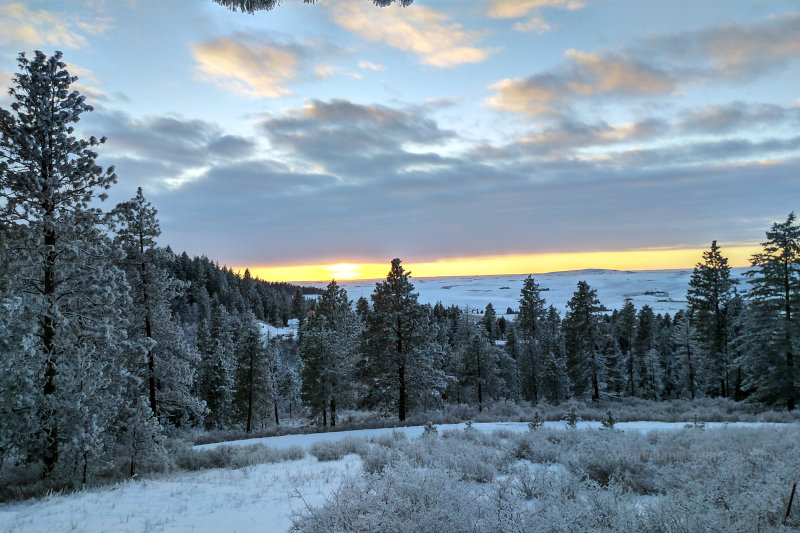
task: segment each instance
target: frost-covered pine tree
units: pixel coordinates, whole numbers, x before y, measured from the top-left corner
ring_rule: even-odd
[[[674,347],[673,355],[676,362],[677,372],[678,393],[687,392],[692,400],[696,398],[698,391],[697,383],[703,379],[698,370],[696,336],[690,314],[681,309],[674,317],[672,332]]]
[[[762,250],[751,258],[752,267],[747,273],[751,287],[748,310],[749,318],[745,335],[743,353],[739,361],[746,375],[744,383],[761,400],[776,403],[784,403],[790,411],[796,407],[799,374],[796,354],[800,345],[800,245],[800,227],[797,223],[794,213],[790,213],[785,222],[773,224],[771,230],[766,233],[767,240],[762,243]]]
[[[546,316],[545,300],[541,295],[541,288],[531,276],[527,276],[523,284],[519,302],[520,306],[519,313],[516,318],[517,339],[520,343],[519,352],[519,358],[522,388],[525,398],[536,403],[540,397],[540,377],[542,361],[543,322]]]
[[[352,378],[361,330],[360,323],[345,290],[332,280],[318,299],[317,307],[303,325],[301,333],[300,354],[303,363],[303,374],[302,396],[305,404],[310,410],[312,417],[322,420],[323,426],[327,424],[329,413],[331,426],[335,426],[337,406],[351,405]]]
[[[568,303],[568,311],[563,322],[563,327],[567,357],[567,370],[571,379],[574,395],[580,396],[590,389],[593,401],[598,401],[600,392],[600,378],[604,371],[604,362],[602,354],[599,348],[599,338],[598,317],[600,310],[600,303],[597,297],[596,290],[592,289],[585,281],[580,281],[576,291]]]
[[[114,234],[114,244],[125,253],[120,263],[126,274],[134,304],[129,311],[129,337],[143,345],[145,357],[132,365],[145,384],[144,392],[154,416],[162,423],[177,423],[188,418],[194,420],[202,416],[204,408],[201,402],[192,395],[191,389],[194,383],[194,375],[199,362],[199,355],[193,345],[185,339],[180,324],[172,315],[171,302],[183,288],[181,283],[171,277],[167,268],[168,262],[175,259],[174,255],[159,247],[156,240],[161,232],[156,210],[144,196],[140,186],[135,197],[116,206],[106,218]]]
[[[716,241],[712,241],[710,250],[703,252],[703,260],[696,265],[689,283],[690,287],[687,295],[688,305],[695,331],[698,348],[698,354],[703,362],[706,378],[710,387],[709,393],[715,396],[731,396],[729,343],[728,334],[730,327],[728,316],[728,304],[734,293],[734,281],[730,276],[730,269],[727,258],[723,256]]]
[[[236,354],[237,364],[234,377],[233,417],[235,422],[242,425],[247,433],[251,432],[256,422],[265,420],[270,398],[272,393],[271,388],[270,371],[267,348],[253,313],[248,313],[242,316],[239,333],[236,343]]]
[[[614,315],[614,331],[621,355],[621,362],[624,368],[625,389],[628,395],[632,396],[636,396],[636,364],[633,349],[636,330],[636,309],[632,302],[627,301],[619,312]]]
[[[14,430],[19,434],[20,453],[40,459],[45,476],[57,472],[63,480],[84,479],[99,458],[105,455],[115,436],[114,426],[121,400],[121,388],[125,386],[125,365],[118,358],[131,348],[125,339],[123,310],[129,305],[124,275],[109,262],[115,255],[99,226],[101,213],[93,204],[117,180],[112,168],[104,169],[95,163],[96,149],[105,139],[76,137],[74,128],[83,113],[91,111],[83,96],[70,88],[77,78],[69,75],[59,51],[48,57],[38,50],[32,60],[21,54],[18,59],[20,72],[13,77],[11,110],[0,109],[0,221],[10,260],[8,275],[12,278],[5,286],[3,305],[13,307],[12,322],[5,325],[20,342],[3,355],[3,366],[20,364],[20,381],[24,426]]]
[[[207,428],[212,429],[225,428],[230,426],[234,391],[234,375],[237,365],[235,340],[238,323],[219,302],[215,294],[210,303],[211,315],[209,320],[202,319],[197,334],[197,347],[200,357],[196,387],[197,395],[206,405],[208,411],[204,420]]]
[[[378,283],[371,297],[373,310],[368,314],[364,358],[362,365],[370,378],[371,396],[377,403],[396,406],[399,421],[405,420],[408,409],[409,396],[414,383],[410,378],[412,373],[425,373],[434,370],[433,362],[422,349],[425,339],[425,324],[422,308],[418,302],[418,294],[413,292],[414,286],[409,280],[410,273],[404,271],[400,259],[393,259],[386,280]]]

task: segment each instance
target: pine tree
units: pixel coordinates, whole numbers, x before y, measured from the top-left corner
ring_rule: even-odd
[[[690,314],[682,310],[676,314],[673,326],[674,355],[679,369],[678,382],[678,389],[688,391],[690,397],[693,401],[697,395],[697,383],[702,379],[698,374],[696,336]]]
[[[635,335],[632,348],[633,366],[633,377],[638,397],[645,398],[652,395],[652,384],[649,380],[648,361],[647,363],[648,353],[656,346],[656,317],[651,307],[645,304],[639,311],[636,322]]]
[[[316,310],[308,319],[301,329],[300,357],[303,361],[303,384],[301,393],[305,404],[309,409],[313,418],[321,418],[324,426],[330,413],[331,426],[335,426],[337,405],[342,406],[348,403],[348,394],[356,356],[360,331],[360,324],[344,289],[332,280],[319,298]]]
[[[93,138],[81,139],[74,136],[74,125],[84,113],[93,110],[80,94],[69,89],[77,78],[70,76],[59,51],[48,57],[38,50],[31,61],[21,53],[18,59],[20,71],[13,79],[11,111],[0,109],[0,226],[16,238],[15,271],[24,271],[17,289],[24,295],[20,326],[35,332],[35,337],[29,337],[25,356],[29,364],[36,366],[38,397],[36,401],[39,423],[36,433],[40,444],[36,452],[41,457],[45,474],[51,473],[62,458],[64,444],[88,460],[88,454],[101,453],[101,444],[79,450],[84,443],[101,433],[114,417],[117,404],[113,385],[99,384],[98,395],[88,400],[97,418],[86,438],[76,434],[85,424],[72,425],[73,416],[90,408],[73,395],[80,384],[66,381],[66,376],[74,376],[71,365],[77,361],[83,364],[92,361],[92,372],[96,377],[105,365],[99,354],[111,360],[122,348],[116,341],[125,337],[120,331],[124,326],[119,306],[125,305],[124,280],[104,259],[112,256],[106,240],[99,230],[99,210],[90,206],[94,199],[106,199],[104,191],[117,180],[112,168],[105,170],[96,164],[94,148],[106,140]],[[97,306],[101,301],[109,306],[103,314]]]
[[[526,399],[535,402],[539,401],[539,395],[542,351],[541,346],[543,331],[542,323],[546,315],[545,300],[541,295],[541,288],[532,277],[528,276],[525,280],[521,292],[519,313],[516,318],[517,328],[517,337],[521,344],[520,349],[520,367],[523,389]]]
[[[745,351],[740,362],[747,375],[744,381],[746,386],[751,387],[757,398],[772,402],[785,402],[788,410],[793,410],[796,405],[798,382],[798,371],[795,358],[800,342],[800,322],[797,315],[800,310],[800,230],[793,212],[784,223],[773,223],[771,230],[766,233],[767,240],[762,243],[762,251],[751,258],[752,269],[747,272],[751,286],[749,311],[750,317]]]
[[[146,393],[153,414],[162,424],[170,420],[176,423],[187,417],[195,419],[201,415],[205,407],[191,394],[195,371],[199,362],[199,355],[192,344],[185,340],[180,325],[172,316],[171,302],[183,288],[182,283],[171,278],[167,266],[168,262],[175,260],[175,256],[158,247],[156,241],[161,232],[156,209],[145,199],[140,186],[134,199],[118,204],[109,214],[107,220],[115,235],[113,243],[125,253],[120,265],[126,273],[134,304],[129,313],[131,323],[129,334],[132,339],[139,340],[146,351],[145,361],[146,369],[141,373],[147,385]]]
[[[239,334],[236,340],[236,368],[234,376],[233,418],[235,422],[241,424],[247,433],[251,432],[256,422],[264,420],[269,403],[271,382],[269,378],[269,366],[267,349],[253,313],[246,313],[241,319]]]
[[[568,304],[569,310],[564,318],[563,325],[567,358],[567,369],[572,383],[574,394],[578,397],[591,388],[593,401],[599,401],[599,387],[600,377],[604,369],[604,363],[599,347],[598,315],[601,308],[596,293],[585,281],[579,281],[577,289]]]
[[[636,310],[632,302],[627,301],[616,316],[614,323],[617,342],[620,350],[625,372],[626,390],[630,396],[636,396],[636,384],[635,371],[636,365],[633,350],[634,341],[636,330]]]
[[[425,338],[423,313],[412,284],[409,280],[410,273],[404,271],[400,259],[393,259],[386,280],[378,283],[371,297],[373,309],[368,318],[366,333],[366,359],[363,365],[372,371],[372,393],[380,403],[391,404],[390,397],[394,397],[399,421],[405,420],[408,408],[409,388],[414,385],[410,379],[409,373],[413,371],[424,374],[426,369],[433,366],[420,350]]]
[[[488,339],[492,342],[498,338],[498,330],[496,313],[492,304],[488,303],[481,321],[488,335]]]
[[[211,314],[210,321],[202,320],[198,329],[197,346],[200,357],[196,388],[198,397],[206,404],[208,411],[205,421],[207,429],[218,429],[228,427],[230,423],[235,385],[234,381],[237,362],[235,337],[238,323],[219,302],[215,295],[210,304]]]
[[[705,373],[714,394],[725,397],[730,396],[729,371],[730,364],[728,332],[730,327],[727,315],[728,304],[733,294],[734,283],[730,276],[730,269],[727,258],[722,255],[716,241],[712,241],[710,250],[703,252],[703,261],[697,264],[690,280],[690,286],[687,296],[688,304],[696,334],[696,340],[700,351],[699,355],[704,361]]]

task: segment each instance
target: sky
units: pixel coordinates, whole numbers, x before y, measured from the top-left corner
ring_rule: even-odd
[[[159,211],[163,244],[275,281],[385,276],[391,258],[400,257],[416,276],[531,273],[584,268],[650,269],[692,267],[715,239],[734,266],[744,266],[771,225],[800,207],[800,4],[775,0],[622,0],[416,0],[411,7],[375,8],[369,0],[318,0],[314,5],[288,0],[270,12],[235,13],[209,0],[0,0],[0,87],[11,86],[18,52],[61,50],[78,88],[95,108],[79,124],[78,133],[107,137],[98,162],[115,167],[119,183],[111,189],[106,209],[133,196],[138,186]],[[11,99],[3,93],[0,105],[7,109]]]

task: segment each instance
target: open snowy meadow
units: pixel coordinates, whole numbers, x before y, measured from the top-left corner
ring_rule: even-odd
[[[800,514],[794,509],[783,527],[791,484],[800,471],[800,459],[795,452],[800,430],[796,424],[760,423],[710,423],[628,422],[603,430],[600,422],[578,421],[572,429],[563,421],[548,421],[533,431],[528,423],[512,422],[441,425],[427,430],[421,426],[272,437],[196,446],[188,453],[198,455],[198,463],[230,466],[174,473],[79,492],[0,506],[0,531],[7,532],[154,532],[421,531],[792,531],[800,525]],[[268,461],[235,468],[237,459],[246,462],[262,453]]]
[[[599,301],[609,310],[622,308],[627,301],[631,301],[638,310],[646,304],[656,313],[673,315],[678,311],[687,307],[686,297],[692,273],[691,269],[671,270],[629,271],[591,269],[585,270],[531,274],[540,286],[548,305],[554,305],[563,316],[579,281],[586,281],[597,293]],[[419,294],[420,303],[434,304],[441,301],[445,306],[454,305],[474,311],[483,309],[491,302],[498,314],[504,314],[507,308],[517,310],[525,275],[507,275],[415,278],[411,269],[411,280]],[[368,299],[375,288],[375,280],[336,280],[346,290],[353,301],[362,296]],[[742,274],[748,269],[736,268],[731,271],[731,278],[739,281],[739,291],[748,290]],[[328,282],[303,283],[324,289]]]

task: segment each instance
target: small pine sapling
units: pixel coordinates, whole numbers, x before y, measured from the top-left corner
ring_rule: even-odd
[[[609,430],[613,430],[617,420],[615,420],[610,409],[609,411],[608,409],[606,418],[601,420],[602,428]]]
[[[576,405],[571,405],[566,415],[565,421],[568,428],[575,428],[578,422],[582,420],[578,414]]]
[[[695,429],[705,429],[705,422],[703,422],[699,421],[697,414],[695,414],[692,422],[685,424],[684,428]]]
[[[438,437],[438,431],[437,427],[433,425],[432,421],[428,420],[424,427],[423,436],[427,437],[434,438]]]
[[[535,431],[541,428],[544,424],[544,420],[538,411],[536,411],[533,416],[532,420],[528,423],[529,431]]]

